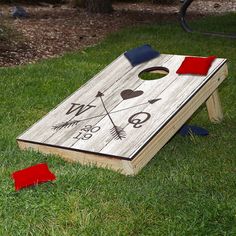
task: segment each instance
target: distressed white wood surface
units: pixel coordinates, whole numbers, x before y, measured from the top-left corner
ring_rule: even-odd
[[[163,54],[156,58],[133,68],[124,56],[122,55],[58,106],[47,115],[18,137],[18,140],[71,149],[102,154],[130,160],[145,146],[156,133],[160,131],[165,124],[175,115],[179,108],[189,101],[189,100],[212,76],[225,62],[225,59],[216,59],[213,63],[207,76],[177,75],[176,71],[184,59],[184,56],[170,55]],[[138,76],[143,70],[155,67],[164,67],[169,70],[169,74],[160,79],[149,81],[141,80]],[[118,135],[114,136],[111,132],[112,127],[114,135],[114,125],[120,127],[123,137],[116,139]],[[120,94],[126,90],[130,90],[134,91],[129,98],[124,99]],[[68,125],[59,129],[53,129],[55,125],[78,121],[72,126]],[[76,116],[75,115],[79,110],[71,111],[84,104],[82,112]],[[147,102],[155,99],[161,99],[153,103]],[[95,97],[100,91],[104,96]],[[72,107],[73,103],[80,104]],[[70,110],[71,114],[66,114]],[[138,96],[134,96],[136,92]]]

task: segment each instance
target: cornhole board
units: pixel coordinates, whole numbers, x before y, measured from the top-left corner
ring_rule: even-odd
[[[151,159],[193,114],[206,100],[209,116],[212,121],[218,121],[222,119],[222,114],[217,89],[227,75],[227,68],[226,59],[217,58],[213,63],[207,76],[179,75],[175,73],[186,56],[161,54],[159,57],[133,67],[123,54],[119,57],[40,120],[17,138],[20,149],[27,149],[31,148],[47,154],[56,154],[70,161],[77,161],[83,164],[92,164],[113,169],[127,175],[134,175],[146,165]],[[167,74],[160,79],[148,81],[140,79],[139,74],[145,71],[162,72]]]

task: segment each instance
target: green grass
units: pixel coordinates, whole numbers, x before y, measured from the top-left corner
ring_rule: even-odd
[[[98,45],[73,54],[69,54],[57,59],[45,60],[37,64],[13,68],[0,68],[0,181],[0,235],[130,235],[236,235],[236,74],[236,42],[232,40],[205,36],[197,34],[187,34],[182,31],[178,24],[163,24],[130,28],[114,34]],[[220,93],[225,115],[224,121],[220,124],[215,125],[209,122],[205,106],[201,107],[189,122],[207,128],[211,134],[207,137],[190,137],[184,138],[177,135],[159,152],[136,177],[126,177],[109,170],[68,163],[54,156],[47,156],[34,152],[24,152],[19,150],[16,143],[16,137],[113,60],[125,50],[148,43],[163,53],[183,54],[207,56],[214,55],[228,59],[229,77],[221,86]],[[47,162],[50,168],[57,175],[57,180],[53,183],[49,183],[15,192],[12,180],[10,176],[12,172],[40,162]],[[235,20],[235,15],[214,18],[221,30],[225,29],[228,19]],[[204,28],[210,27],[213,18],[201,20]],[[198,21],[192,23],[199,25]]]
[[[167,73],[168,75],[168,72],[163,70],[161,69],[163,68],[154,68],[154,69],[150,71],[146,71],[142,72],[139,74],[139,78],[143,80],[156,80],[166,76]]]

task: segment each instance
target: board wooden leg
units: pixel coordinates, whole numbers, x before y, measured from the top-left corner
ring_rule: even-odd
[[[222,107],[221,106],[220,99],[218,91],[218,89],[216,89],[208,99],[206,102],[207,110],[208,110],[208,114],[210,121],[214,123],[218,123],[222,121],[223,117]]]

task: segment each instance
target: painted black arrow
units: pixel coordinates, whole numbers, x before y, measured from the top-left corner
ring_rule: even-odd
[[[107,116],[109,117],[109,119],[111,122],[113,126],[113,127],[110,131],[112,135],[115,139],[120,139],[121,141],[121,139],[126,137],[126,134],[122,127],[117,126],[112,119],[109,112],[108,111],[103,100],[102,96],[104,96],[104,94],[99,91],[97,95],[96,96],[96,97],[100,97],[100,99],[101,101]]]
[[[57,124],[51,128],[55,129],[53,130],[59,130],[63,128],[68,128],[73,127],[73,126],[78,124],[82,121],[84,121],[100,117],[106,117],[104,116],[108,115],[110,119],[110,114],[111,114],[126,110],[140,106],[147,104],[153,104],[158,101],[162,99],[160,98],[156,98],[158,99],[152,99],[147,102],[139,104],[129,107],[125,108],[115,111],[107,112],[109,113],[109,116],[106,112],[106,114],[103,114],[79,120],[73,120],[64,122]],[[100,97],[104,96],[104,94],[100,92],[99,91],[96,97]],[[111,118],[113,126],[114,124],[114,123],[112,119]],[[107,110],[106,107],[105,110]]]
[[[103,93],[99,91],[96,96],[97,97],[101,97],[105,95]]]

